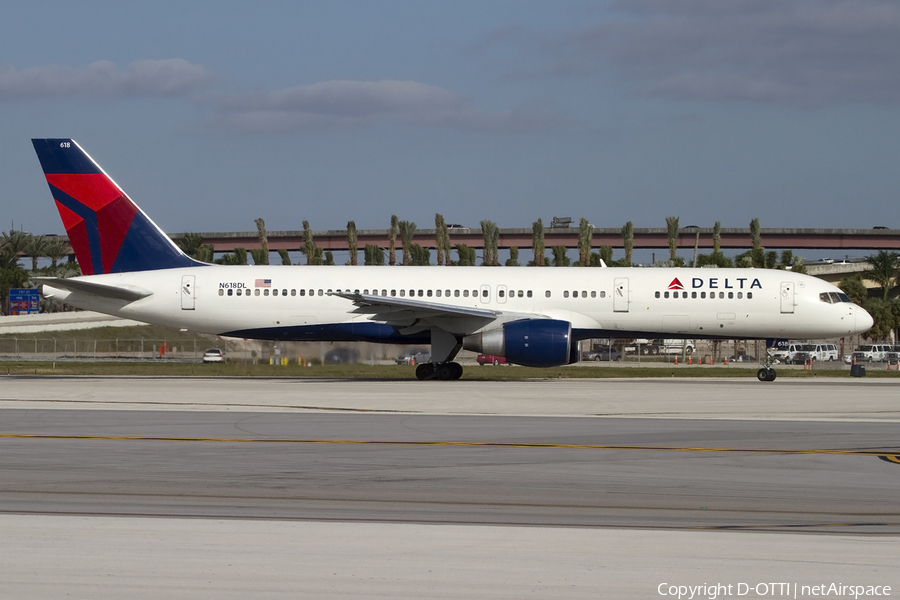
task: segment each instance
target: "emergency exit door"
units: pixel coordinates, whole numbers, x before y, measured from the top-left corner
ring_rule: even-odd
[[[185,275],[182,277],[181,292],[181,306],[182,310],[194,310],[195,306],[195,275]]]
[[[780,297],[781,307],[781,313],[794,313],[794,286],[792,282],[781,282],[781,289]]]
[[[614,312],[629,312],[629,278],[614,278],[613,303]]]

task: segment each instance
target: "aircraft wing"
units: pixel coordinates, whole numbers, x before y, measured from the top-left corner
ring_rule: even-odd
[[[43,284],[56,288],[84,294],[88,294],[104,298],[123,300],[130,302],[152,295],[152,291],[134,286],[117,286],[88,281],[78,278],[37,277],[33,279],[36,283]]]
[[[491,310],[449,305],[408,298],[389,297],[365,294],[336,292],[334,295],[351,300],[356,307],[352,313],[372,315],[371,320],[380,321],[404,329],[406,333],[431,326],[435,326],[454,333],[465,333],[476,330],[499,318],[501,314]]]

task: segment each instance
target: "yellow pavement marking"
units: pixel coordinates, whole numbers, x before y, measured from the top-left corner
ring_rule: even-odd
[[[215,438],[193,437],[73,435],[61,434],[0,434],[0,439],[22,439],[116,441],[149,441],[227,443],[294,444],[333,444],[356,445],[421,446],[485,447],[514,448],[601,450],[634,450],[680,452],[743,453],[796,454],[882,456],[891,462],[900,463],[900,456],[895,451],[823,449],[740,448],[657,446],[570,444],[512,442],[471,442],[449,441],[383,440],[303,439],[257,438]]]

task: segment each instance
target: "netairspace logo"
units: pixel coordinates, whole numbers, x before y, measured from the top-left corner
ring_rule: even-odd
[[[891,587],[876,585],[846,585],[839,583],[808,585],[786,582],[774,582],[751,584],[746,583],[728,584],[676,585],[665,582],[660,584],[657,589],[660,596],[670,596],[679,600],[685,599],[704,598],[710,600],[729,597],[783,597],[787,598],[820,597],[862,598],[871,597],[891,597]]]

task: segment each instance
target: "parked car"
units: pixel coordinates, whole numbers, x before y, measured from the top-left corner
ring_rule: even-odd
[[[353,348],[339,347],[331,350],[324,356],[324,364],[356,364],[359,360],[359,351]]]
[[[600,347],[595,349],[589,350],[582,353],[582,361],[622,361],[622,356],[618,349],[614,347]]]
[[[727,359],[729,363],[737,362],[740,363],[754,363],[758,362],[756,357],[751,355],[743,354],[745,355],[736,355],[732,356]]]
[[[217,348],[208,348],[204,353],[202,360],[203,363],[221,363],[225,362],[225,354],[221,349]]]
[[[479,354],[476,359],[479,365],[483,366],[487,364],[491,364],[495,366],[504,365],[508,363],[505,357],[488,354]]]
[[[411,350],[400,355],[395,359],[395,363],[399,365],[415,365],[430,362],[431,358],[430,353],[424,350]]]

